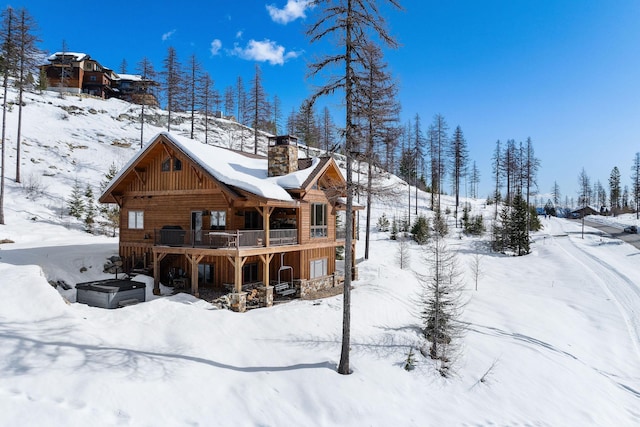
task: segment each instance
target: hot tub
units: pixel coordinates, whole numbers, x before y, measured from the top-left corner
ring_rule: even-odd
[[[76,288],[77,294],[76,301],[91,306],[111,309],[137,302],[145,302],[145,283],[132,280],[111,279],[80,283],[76,284]]]

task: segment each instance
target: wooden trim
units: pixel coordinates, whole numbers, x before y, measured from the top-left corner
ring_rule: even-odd
[[[140,174],[137,168],[133,168],[133,171],[137,178],[139,179],[143,186],[146,186],[146,182],[145,181]]]

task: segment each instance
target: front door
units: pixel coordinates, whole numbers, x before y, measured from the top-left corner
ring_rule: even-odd
[[[191,228],[194,233],[194,243],[198,244],[202,242],[202,234],[203,218],[202,211],[192,211],[191,216]]]

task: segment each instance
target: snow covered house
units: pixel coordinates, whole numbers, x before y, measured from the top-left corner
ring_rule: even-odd
[[[153,271],[155,293],[160,293],[159,282],[187,285],[197,297],[202,287],[218,290],[230,289],[238,310],[243,311],[247,291],[259,290],[264,305],[271,305],[274,293],[295,293],[303,297],[324,288],[337,286],[344,280],[336,265],[336,248],[344,245],[344,229],[340,227],[339,212],[344,211],[345,181],[333,158],[298,158],[297,140],[289,135],[270,138],[267,158],[209,145],[165,132],[154,137],[114,178],[99,199],[101,203],[116,203],[121,207],[119,251],[127,270],[146,268]]]
[[[102,65],[96,60],[91,58],[89,54],[74,52],[56,52],[48,57],[49,63],[39,66],[47,78],[47,90],[77,94],[84,93],[105,99],[114,97],[133,103],[154,106],[159,106],[158,100],[153,93],[153,88],[159,86],[157,82],[139,75],[123,74],[116,73],[111,69]]]

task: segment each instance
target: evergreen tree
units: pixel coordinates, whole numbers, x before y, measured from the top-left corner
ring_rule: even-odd
[[[614,215],[620,210],[621,206],[621,176],[619,170],[617,166],[612,169],[611,174],[609,179],[610,197],[611,212]]]
[[[68,214],[78,219],[82,218],[85,211],[85,207],[83,197],[83,192],[80,183],[76,177],[71,194],[67,202],[67,206]]]
[[[509,243],[507,247],[513,251],[518,257],[529,253],[530,251],[528,217],[529,208],[521,193],[517,192],[513,200],[511,214],[509,220]]]
[[[429,224],[429,220],[423,215],[418,215],[412,227],[411,232],[413,238],[418,244],[423,245],[427,243],[430,237]]]
[[[90,184],[87,184],[84,194],[84,217],[85,231],[88,233],[93,233],[93,226],[95,222],[95,217],[96,213],[94,196],[93,194],[93,190]]]
[[[464,288],[454,251],[448,249],[444,239],[436,235],[431,243],[425,256],[425,261],[430,267],[429,275],[423,276],[419,275],[418,278],[422,285],[421,308],[421,314],[423,333],[430,345],[427,354],[439,364],[437,371],[446,378],[452,374],[453,365],[459,352],[459,342],[465,330],[460,319],[464,305],[462,294]]]
[[[116,204],[100,204],[98,210],[100,214],[104,219],[104,225],[110,227],[112,231],[111,235],[115,237],[120,221],[120,207]],[[114,162],[112,163],[100,184],[100,192],[104,193],[110,183],[117,174],[118,170]]]

